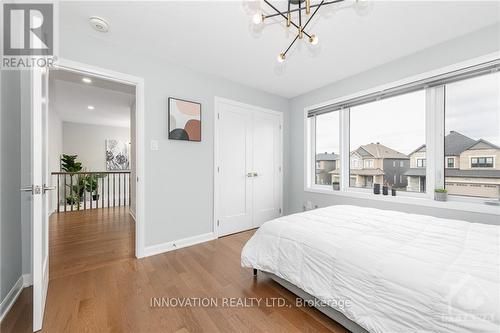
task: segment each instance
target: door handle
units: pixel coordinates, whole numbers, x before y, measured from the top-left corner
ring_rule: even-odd
[[[20,187],[20,191],[23,192],[33,192],[33,186],[29,186],[21,188]]]
[[[258,175],[258,173],[254,172],[253,175],[253,177],[257,177]]]
[[[45,183],[43,187],[43,192],[45,193],[47,191],[51,191],[56,189],[56,186],[47,186]]]
[[[39,194],[41,193],[41,189],[40,186],[36,185],[31,185],[26,187],[20,188],[20,191],[25,192],[31,192],[33,194]]]
[[[254,177],[254,173],[250,172],[248,174],[247,172],[247,177],[248,177],[251,178],[249,177]]]

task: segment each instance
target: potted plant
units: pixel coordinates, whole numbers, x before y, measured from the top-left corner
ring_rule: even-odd
[[[387,182],[385,182],[382,188],[382,194],[384,195],[388,195],[388,191],[389,187]]]
[[[439,189],[435,189],[435,194],[434,196],[436,201],[447,201],[447,190],[442,188],[437,188]]]
[[[73,173],[77,173],[82,171],[82,163],[77,161],[77,155],[72,155],[62,154],[60,159],[61,165],[61,170],[65,172],[70,173],[70,181],[66,185],[69,189],[69,194],[66,198],[66,204],[71,205],[77,204],[79,206],[81,201],[83,200],[84,180],[78,176],[78,180],[74,183],[74,177]]]
[[[96,201],[99,200],[100,196],[98,192],[99,188],[99,184],[98,179],[104,178],[106,176],[102,174],[92,174],[94,175],[89,175],[85,177],[85,190],[91,194],[92,196],[92,200]]]
[[[337,191],[340,190],[340,183],[338,182],[332,182],[333,190]]]

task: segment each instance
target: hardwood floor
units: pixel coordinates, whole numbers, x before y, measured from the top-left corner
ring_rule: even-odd
[[[251,270],[240,267],[240,253],[244,244],[252,236],[253,231],[236,234],[198,245],[138,260],[134,256],[134,223],[125,208],[114,208],[52,215],[50,226],[50,279],[43,332],[338,332],[348,331],[313,308],[295,308],[295,296],[273,281],[260,275],[254,280]],[[31,288],[26,288],[0,326],[0,332],[31,332],[32,313]],[[221,304],[229,298],[263,299],[260,306],[249,304],[246,308],[221,306],[203,307],[151,307],[151,298],[209,298]],[[288,303],[285,307],[267,307],[264,302],[273,298],[282,298]]]

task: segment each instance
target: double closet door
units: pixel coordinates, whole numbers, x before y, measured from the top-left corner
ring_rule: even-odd
[[[282,212],[282,114],[277,112],[264,110],[248,105],[217,98],[216,103],[215,150],[215,224],[218,236],[226,235],[258,227],[267,221],[280,216]]]

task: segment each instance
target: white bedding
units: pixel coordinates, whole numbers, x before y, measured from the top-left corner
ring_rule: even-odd
[[[255,268],[275,274],[330,305],[370,332],[492,332],[500,333],[500,226],[489,225],[437,218],[428,216],[353,206],[338,205],[283,217],[265,223],[246,244],[242,251],[241,262],[243,266]],[[342,307],[340,301],[347,301],[350,306]]]

